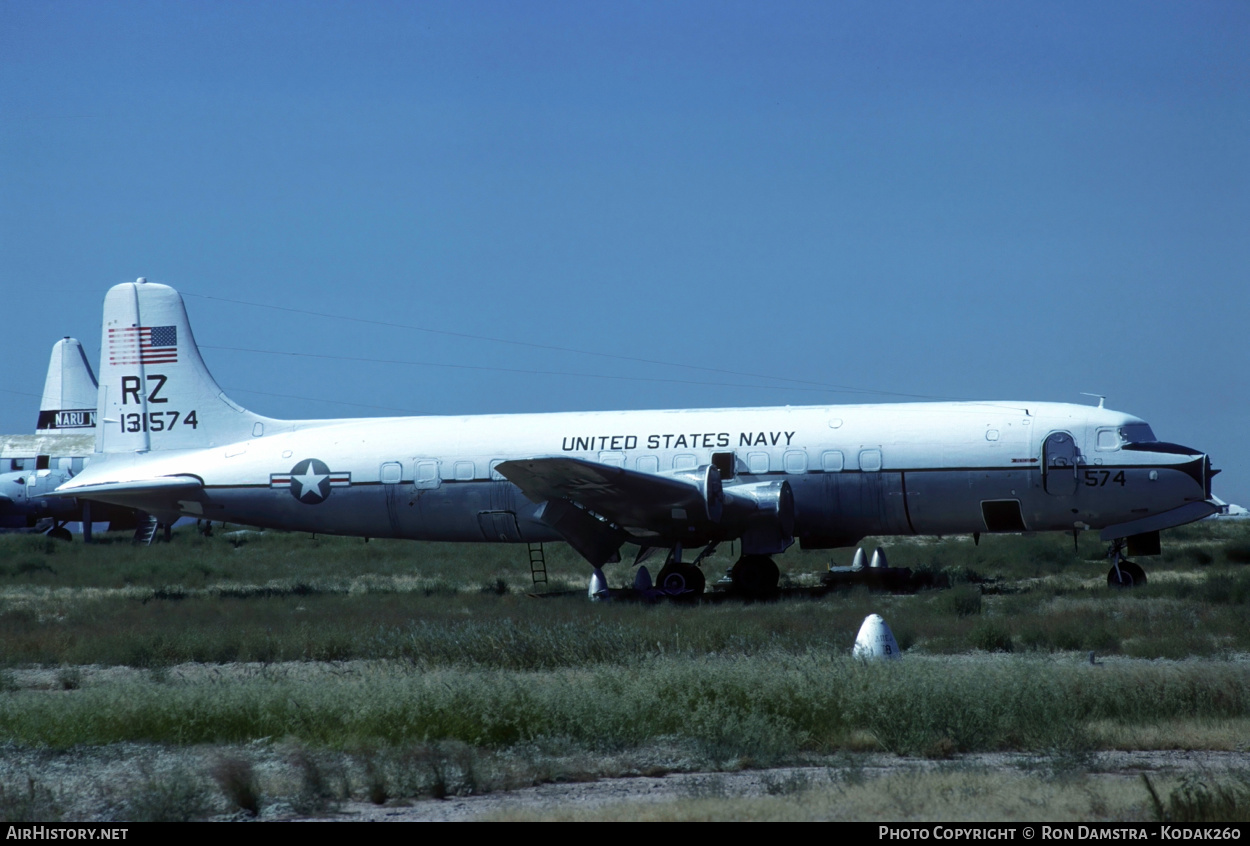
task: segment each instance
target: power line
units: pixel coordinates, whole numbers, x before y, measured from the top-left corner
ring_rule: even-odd
[[[510,345],[542,350],[593,356],[603,358],[668,367],[676,367],[747,378],[786,382],[832,392],[874,395],[916,399],[953,399],[957,398],[870,389],[763,374],[759,374],[678,362],[673,362],[538,343],[506,339],[381,320],[344,315],[337,315],[305,309],[274,305],[183,291],[183,295],[201,299],[363,324],[415,331],[463,339]],[[708,384],[691,382],[687,384]]]
[[[201,349],[308,358],[314,358],[372,364],[390,364],[511,373],[526,375],[545,375],[565,377],[591,378],[639,382],[654,382],[689,385],[827,393],[836,392],[831,389],[700,381],[674,379],[658,377],[638,377],[604,374],[510,368],[487,366],[403,360],[354,357],[315,353],[310,353],[230,347],[213,345],[199,345]]]

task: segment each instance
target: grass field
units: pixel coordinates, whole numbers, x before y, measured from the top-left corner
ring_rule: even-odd
[[[0,735],[7,745],[0,785],[0,814],[7,819],[91,814],[127,818],[196,817],[265,805],[326,810],[349,798],[384,802],[640,772],[723,770],[812,763],[874,752],[953,761],[969,753],[1026,753],[1049,761],[1047,772],[1081,773],[1100,749],[1246,750],[1250,726],[1250,522],[1224,520],[1172,530],[1161,559],[1144,559],[1150,585],[1126,592],[1106,588],[1104,549],[1091,538],[1028,536],[913,540],[888,546],[892,565],[944,572],[954,587],[905,597],[857,591],[817,599],[708,605],[588,603],[585,565],[561,545],[548,548],[549,598],[535,598],[524,547],[391,542],[224,529],[207,538],[181,530],[171,543],[136,548],[122,535],[88,547],[34,536],[0,536]],[[116,756],[159,760],[179,749],[190,764],[96,778],[90,810],[68,800],[50,773],[81,757],[93,773]],[[866,666],[848,658],[855,631],[868,613],[882,613],[905,651],[903,662]],[[785,585],[815,585],[831,556],[797,549],[778,557]],[[1163,782],[1158,803],[1139,786],[1140,813],[1160,817],[1182,784]],[[1235,772],[1206,789],[1233,795],[1233,815],[1250,810]],[[711,581],[733,561],[728,549],[705,566]],[[632,582],[632,570],[608,568],[613,586]],[[852,550],[839,550],[832,563],[848,564]]]

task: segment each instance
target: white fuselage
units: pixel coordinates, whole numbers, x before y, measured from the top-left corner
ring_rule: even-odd
[[[615,559],[624,541],[657,548],[740,539],[744,555],[770,555],[799,539],[806,547],[851,545],[864,536],[1101,529],[1122,538],[1197,519],[1212,512],[1209,460],[1195,450],[1157,442],[1143,420],[1107,409],[1054,403],[986,402],[601,412],[305,421],[266,419],[227,399],[200,356],[181,297],[173,288],[140,280],[111,287],[104,302],[95,456],[90,467],[55,493],[145,510],[168,522],[180,516],[331,534],[457,541],[540,541],[564,538],[594,565]]]
[[[203,490],[178,502],[180,515],[310,532],[453,541],[555,540],[558,535],[534,516],[535,506],[492,468],[502,461],[543,456],[569,456],[661,475],[713,463],[715,453],[731,453],[735,474],[725,487],[769,479],[788,480],[795,497],[796,536],[812,547],[850,545],[864,536],[1101,528],[1170,510],[1207,496],[1204,479],[1194,475],[1198,453],[1165,455],[1125,450],[1115,432],[1142,420],[1102,408],[1052,403],[982,402],[360,419],[294,424],[294,430],[207,449],[111,455],[91,469],[113,481],[167,476],[195,476]],[[1071,435],[1073,460],[1046,463],[1042,445],[1053,432]],[[309,458],[322,463],[330,479],[292,477]],[[305,492],[313,481],[325,487]]]

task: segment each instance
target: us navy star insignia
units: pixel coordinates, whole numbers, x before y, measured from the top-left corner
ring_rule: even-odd
[[[350,486],[351,472],[332,472],[325,463],[315,458],[308,458],[297,463],[289,473],[280,473],[270,474],[270,488],[288,488],[297,501],[306,504],[319,504],[329,496],[333,488]]]

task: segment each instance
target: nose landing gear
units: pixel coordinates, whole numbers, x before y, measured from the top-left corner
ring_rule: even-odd
[[[1127,588],[1143,586],[1147,583],[1147,578],[1143,569],[1137,564],[1122,557],[1125,539],[1116,539],[1108,549],[1108,557],[1111,561],[1111,566],[1107,575],[1107,583],[1109,588]]]

